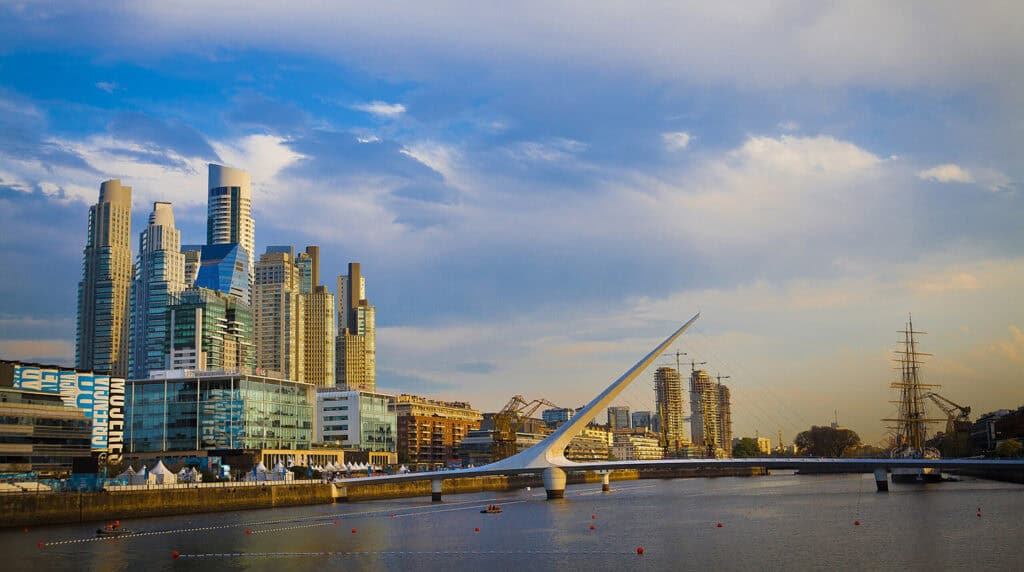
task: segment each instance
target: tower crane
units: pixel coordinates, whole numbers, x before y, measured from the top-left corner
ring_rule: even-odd
[[[545,399],[535,399],[529,402],[521,395],[514,395],[501,411],[494,415],[494,427],[492,457],[492,462],[512,456],[516,453],[516,440],[517,434],[522,427],[525,420],[529,418],[543,405],[554,408],[559,407]]]

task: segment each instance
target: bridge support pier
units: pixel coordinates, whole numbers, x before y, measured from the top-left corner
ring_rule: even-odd
[[[564,493],[567,479],[565,471],[557,467],[548,467],[543,472],[543,481],[547,494],[547,500],[564,498]]]
[[[602,492],[610,492],[610,472],[604,472],[602,475]]]
[[[884,468],[874,469],[874,476],[876,484],[876,492],[883,493],[888,492],[888,481],[887,470]]]
[[[442,502],[442,479],[435,479],[431,481],[431,492],[432,502]]]

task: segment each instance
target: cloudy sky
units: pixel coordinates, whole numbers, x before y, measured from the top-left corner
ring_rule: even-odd
[[[703,317],[677,347],[733,387],[736,434],[785,435],[838,417],[869,441],[881,439],[890,410],[891,350],[910,311],[933,355],[924,373],[948,397],[979,412],[1024,404],[1024,153],[1024,9],[1015,2],[814,2],[688,3],[521,2],[499,10],[480,2],[372,3],[168,2],[0,2],[0,333],[0,356],[73,363],[75,297],[89,204],[96,200],[100,180],[117,177],[134,188],[133,234],[141,230],[153,200],[172,200],[185,244],[205,237],[206,163],[220,162],[252,172],[257,251],[270,244],[321,245],[324,280],[330,285],[349,261],[361,261],[378,317],[378,377],[381,388],[469,400],[480,409],[495,410],[516,392],[570,406],[582,405],[698,309]],[[621,400],[635,410],[651,407],[652,382],[648,373]]]

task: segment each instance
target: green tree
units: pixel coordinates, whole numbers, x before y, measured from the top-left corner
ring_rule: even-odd
[[[794,442],[802,451],[811,456],[821,457],[838,458],[849,448],[858,446],[861,442],[860,438],[853,430],[842,428],[835,428],[828,426],[812,426],[810,430],[804,431],[798,434]]]
[[[995,453],[998,457],[1005,458],[1011,458],[1024,457],[1024,446],[1018,440],[1006,440],[999,444],[995,449]]]
[[[758,457],[762,454],[758,447],[757,442],[754,438],[746,437],[742,437],[733,447],[732,452],[733,458],[743,458]]]

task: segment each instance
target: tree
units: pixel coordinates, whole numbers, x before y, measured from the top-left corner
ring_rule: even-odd
[[[827,426],[812,426],[810,430],[804,431],[798,434],[794,442],[801,450],[811,456],[821,457],[838,458],[849,448],[858,446],[861,442],[859,437],[853,430],[842,428],[835,428]]]
[[[734,458],[744,458],[757,457],[761,456],[761,452],[755,439],[748,437],[740,438],[733,447],[732,454]]]
[[[1005,458],[1009,458],[1024,457],[1024,446],[1019,441],[1013,440],[1006,440],[999,444],[995,449],[995,453],[998,457]]]

